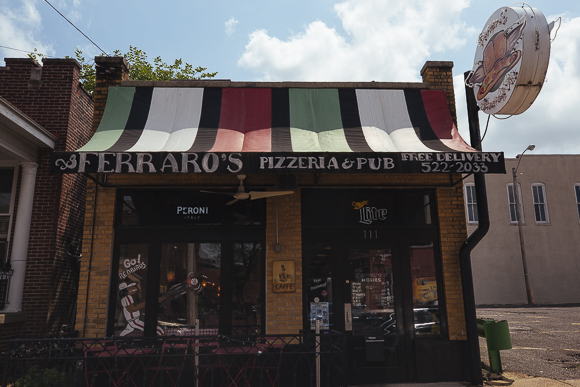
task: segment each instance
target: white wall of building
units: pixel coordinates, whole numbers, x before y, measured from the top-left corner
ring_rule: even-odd
[[[518,181],[521,186],[522,200],[525,223],[523,229],[530,284],[536,305],[580,303],[580,222],[574,188],[575,183],[580,183],[580,155],[536,155],[526,152],[518,168]],[[477,305],[504,305],[527,304],[527,301],[517,223],[511,224],[506,186],[512,182],[512,168],[516,166],[518,159],[506,159],[506,175],[486,175],[487,191],[491,225],[488,234],[472,252],[472,261],[476,301]],[[549,223],[544,224],[536,223],[531,187],[533,183],[545,183]],[[475,231],[476,225],[468,224],[468,233]],[[467,178],[466,183],[470,182],[473,178]]]

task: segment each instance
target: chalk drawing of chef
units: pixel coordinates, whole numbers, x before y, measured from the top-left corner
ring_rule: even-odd
[[[146,306],[144,301],[136,305],[133,296],[139,292],[139,289],[136,283],[128,283],[124,282],[119,285],[119,296],[123,310],[124,316],[127,322],[127,326],[125,328],[120,334],[120,336],[125,336],[137,329],[144,332],[144,324],[140,319],[140,310]],[[159,326],[157,326],[157,335],[164,335],[163,329]],[[160,296],[159,300],[160,302],[165,298]]]

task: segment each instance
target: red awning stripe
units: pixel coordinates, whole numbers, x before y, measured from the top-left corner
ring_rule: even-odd
[[[215,142],[211,151],[216,152],[271,152],[271,89],[259,88],[230,88],[222,90],[221,111],[220,120]]]
[[[447,147],[456,151],[470,152],[474,150],[467,145],[461,137],[451,117],[447,103],[446,94],[445,90],[422,90],[421,93],[423,100],[423,104],[431,127],[438,138]]]

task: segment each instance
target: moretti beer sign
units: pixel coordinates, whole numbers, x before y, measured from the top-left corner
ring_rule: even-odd
[[[503,7],[491,15],[478,39],[474,67],[466,81],[467,85],[473,88],[479,108],[487,114],[516,115],[522,113],[530,107],[542,88],[548,65],[550,50],[550,31],[553,22],[549,27],[544,16],[539,10],[525,4],[519,7]]]
[[[125,173],[132,174],[155,173],[199,173],[203,174],[222,173],[354,173],[505,173],[504,152],[462,152],[374,153],[370,152],[350,153],[220,153],[205,152],[201,153],[154,152],[150,153],[110,152],[53,152],[51,160],[51,172],[60,173]]]

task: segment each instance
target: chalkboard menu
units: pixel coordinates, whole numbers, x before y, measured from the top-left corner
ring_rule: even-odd
[[[383,274],[371,273],[372,274],[367,274],[357,282],[351,282],[351,298],[352,306],[365,309],[374,310],[392,307],[393,300],[390,277]]]

